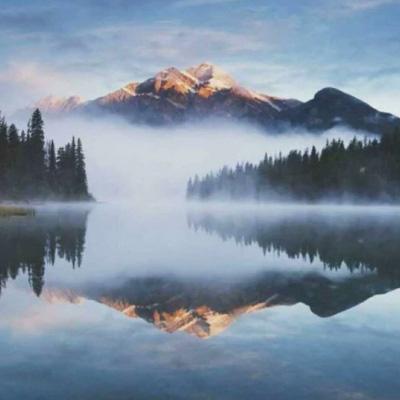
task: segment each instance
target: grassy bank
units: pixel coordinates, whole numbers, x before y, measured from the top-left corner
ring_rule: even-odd
[[[30,208],[21,207],[8,205],[0,205],[0,217],[22,216],[29,216],[34,215],[34,210]]]

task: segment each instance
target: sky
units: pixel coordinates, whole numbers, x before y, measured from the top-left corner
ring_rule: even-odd
[[[62,96],[78,95],[86,99],[96,98],[133,81],[141,81],[168,67],[186,68],[206,61],[221,66],[240,83],[252,89],[272,95],[309,100],[320,88],[334,86],[361,98],[379,109],[400,115],[400,0],[151,0],[11,0],[0,0],[0,110],[10,112],[26,106],[47,95]]]

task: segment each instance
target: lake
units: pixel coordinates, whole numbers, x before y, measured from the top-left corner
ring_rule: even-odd
[[[250,399],[399,400],[400,393],[400,207],[275,206],[179,205],[141,208],[127,205],[98,204],[94,206],[56,205],[38,208],[36,216],[0,219],[0,383],[2,400],[93,399]]]

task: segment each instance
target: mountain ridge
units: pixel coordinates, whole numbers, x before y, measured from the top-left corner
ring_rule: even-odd
[[[95,99],[84,102],[77,96],[61,99],[50,96],[40,101],[34,106],[41,108],[45,113],[56,116],[74,113],[89,115],[96,117],[111,114],[120,116],[135,124],[165,125],[216,117],[231,120],[237,120],[253,123],[266,128],[280,130],[299,127],[320,133],[336,126],[347,126],[354,129],[380,134],[384,134],[400,126],[400,118],[388,113],[381,112],[359,99],[336,88],[326,87],[317,92],[311,101],[302,102],[293,98],[280,98],[251,90],[241,85],[221,68],[210,63],[203,63],[183,70],[172,67],[161,70],[152,77],[142,82],[132,82],[115,91]]]

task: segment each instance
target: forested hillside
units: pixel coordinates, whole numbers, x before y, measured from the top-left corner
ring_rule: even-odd
[[[340,139],[328,141],[325,147],[319,152],[314,148],[303,151],[293,150],[286,156],[279,155],[274,157],[266,154],[264,160],[257,165],[250,164],[238,165],[233,169],[225,167],[215,174],[211,173],[200,180],[197,176],[190,180],[187,187],[187,198],[208,199],[239,199],[276,200],[286,199],[312,201],[335,199],[369,201],[400,202],[400,130],[389,134],[384,135],[380,140],[375,139],[362,141],[355,138],[347,145]]]
[[[0,119],[0,200],[91,200],[92,198],[88,190],[85,160],[81,139],[72,138],[71,142],[57,149],[53,141],[45,142],[44,125],[40,110],[36,109],[29,120],[27,129],[20,132],[14,124],[8,125],[4,117]]]

